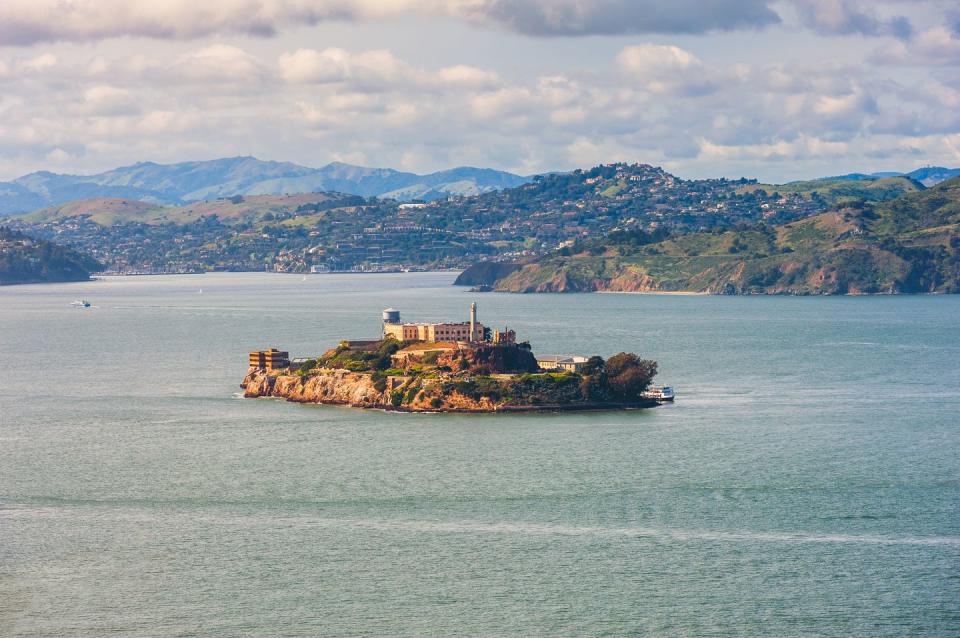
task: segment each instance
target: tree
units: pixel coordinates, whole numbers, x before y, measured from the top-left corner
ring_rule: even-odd
[[[622,352],[610,357],[605,364],[605,369],[609,376],[616,376],[628,368],[634,366],[638,360],[637,354]]]
[[[583,399],[589,401],[601,402],[608,399],[608,380],[606,376],[601,370],[596,373],[583,378],[580,383],[580,392]]]
[[[643,391],[647,389],[652,379],[650,371],[641,367],[633,367],[626,370],[616,377],[608,378],[608,384],[611,392],[614,397],[620,400],[629,402],[639,399]]]
[[[657,372],[657,365],[655,361],[642,359],[633,353],[620,353],[607,360],[606,367],[607,386],[613,399],[630,403],[639,399],[643,391],[647,389]]]
[[[589,358],[582,368],[581,373],[586,376],[592,375],[605,370],[605,360],[601,357],[596,355]]]

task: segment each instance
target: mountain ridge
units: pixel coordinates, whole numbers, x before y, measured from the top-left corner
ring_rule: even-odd
[[[937,166],[927,166],[908,172],[886,171],[867,173],[855,172],[841,175],[817,178],[813,181],[870,181],[892,177],[907,177],[927,187],[933,186],[947,180],[960,175],[960,168],[949,168]]]
[[[224,158],[167,164],[145,161],[89,175],[60,174],[47,171],[37,171],[0,184],[0,215],[22,213],[77,200],[110,197],[133,199],[164,205],[178,205],[236,195],[272,195],[331,191],[363,196],[387,197],[404,200],[420,199],[431,200],[456,195],[472,195],[527,183],[530,179],[509,172],[464,166],[422,175],[385,168],[355,166],[341,162],[331,162],[317,169],[292,163],[258,159],[250,155]]]

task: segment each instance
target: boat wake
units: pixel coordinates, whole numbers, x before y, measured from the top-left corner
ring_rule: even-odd
[[[572,526],[532,523],[489,523],[462,521],[452,522],[417,521],[376,521],[360,519],[324,519],[317,524],[330,524],[384,531],[397,531],[462,534],[495,534],[545,536],[629,537],[640,539],[684,541],[728,542],[817,543],[844,543],[878,545],[934,545],[960,547],[960,537],[945,536],[927,537],[892,537],[876,535],[823,534],[799,532],[767,532],[690,530],[663,528],[629,527],[613,528],[589,526]]]

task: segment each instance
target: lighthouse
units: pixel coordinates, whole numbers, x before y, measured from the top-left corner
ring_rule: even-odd
[[[479,340],[476,333],[477,317],[477,306],[475,302],[472,302],[470,309],[470,341],[477,341]]]

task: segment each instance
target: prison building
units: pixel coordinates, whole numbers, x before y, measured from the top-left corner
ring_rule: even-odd
[[[290,366],[289,353],[286,351],[282,351],[272,348],[264,351],[255,351],[249,353],[249,367],[266,370],[286,368]]]

